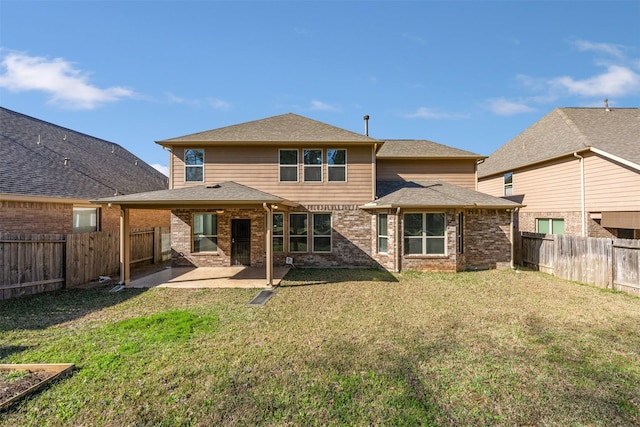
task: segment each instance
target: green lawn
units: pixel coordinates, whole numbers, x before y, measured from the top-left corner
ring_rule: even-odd
[[[292,270],[264,308],[246,305],[258,290],[237,289],[203,290],[155,289],[109,293],[107,288],[59,292],[0,303],[0,363],[76,363],[76,373],[0,414],[1,426],[103,426],[346,425],[350,426],[421,425],[453,426],[474,425],[615,426],[640,425],[640,298],[563,281],[537,272],[491,271],[454,274],[405,273],[396,275],[372,270]]]

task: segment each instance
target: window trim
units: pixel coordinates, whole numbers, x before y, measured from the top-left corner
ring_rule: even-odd
[[[326,151],[327,176],[327,182],[346,183],[348,180],[348,167],[347,169],[348,161],[348,157],[347,159],[348,154],[346,148],[328,148]],[[329,153],[332,151],[344,151],[344,165],[334,165],[330,164],[329,159]],[[333,180],[329,177],[331,177],[330,170],[332,168],[336,168],[336,169],[340,168],[344,169],[344,180]]]
[[[303,168],[302,181],[306,183],[322,183],[324,179],[323,167],[324,165],[324,150],[320,148],[302,148],[302,162]],[[305,151],[319,151],[320,153],[319,160],[320,158],[320,164],[305,164]],[[318,180],[306,180],[306,171],[308,168],[319,169],[320,173],[320,176]]]
[[[333,248],[332,244],[333,242],[332,236],[333,234],[333,218],[331,212],[315,212],[311,213],[312,219],[311,221],[312,225],[311,229],[312,233],[311,232],[312,249],[311,247],[313,253],[331,253]],[[316,234],[315,225],[317,215],[329,215],[329,234]],[[321,238],[329,238],[329,251],[324,251],[316,250],[316,237]]]
[[[448,256],[447,216],[446,212],[438,211],[430,211],[426,212],[405,212],[403,216],[403,256],[414,257],[444,257]],[[433,236],[427,235],[427,215],[444,215],[444,220],[443,235]],[[406,215],[415,215],[420,213],[422,221],[420,236],[406,236]],[[430,240],[435,240],[438,239],[443,241],[443,253],[427,253],[427,242]],[[421,243],[421,253],[407,253],[406,239],[412,239],[416,240],[420,239]]]
[[[377,253],[388,254],[388,213],[378,213],[376,216],[376,233],[377,237],[376,242],[377,248],[376,246]],[[380,231],[381,220],[384,215],[384,221],[386,230],[386,234],[381,234]],[[384,239],[386,250],[382,251],[381,249],[381,239]]]
[[[184,173],[184,182],[205,182],[205,168],[204,170],[205,162],[205,149],[201,148],[184,148],[184,164],[185,168]],[[191,165],[187,163],[187,151],[202,151],[202,165]],[[187,170],[190,168],[194,169],[198,168],[202,170],[202,180],[188,180],[188,175]]]
[[[215,212],[210,212],[204,211],[202,212],[193,212],[192,215],[191,238],[191,253],[196,254],[219,254],[220,250],[218,242],[219,236],[219,215]],[[211,215],[216,217],[216,227],[215,234],[200,234],[199,237],[215,237],[216,251],[196,251],[195,239],[197,235],[195,231],[196,223],[196,215]]]
[[[300,182],[299,169],[300,160],[300,156],[299,149],[283,148],[278,149],[278,183],[296,183]],[[291,164],[281,164],[281,153],[284,151],[292,151],[296,153],[296,161],[295,165]],[[291,168],[291,169],[295,168],[296,174],[295,172],[296,179],[291,181],[282,179],[282,167],[287,168]]]
[[[508,172],[503,175],[503,195],[506,197],[513,196],[513,172]]]

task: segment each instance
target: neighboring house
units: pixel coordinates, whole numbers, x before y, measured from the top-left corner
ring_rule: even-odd
[[[90,203],[91,199],[116,195],[167,189],[168,178],[118,145],[0,107],[0,232],[20,234],[66,234],[93,231],[119,231],[120,209],[116,206],[99,207]],[[169,211],[137,211],[132,218],[131,225],[137,228],[170,225]]]
[[[557,108],[490,155],[478,168],[479,190],[495,196],[509,196],[525,205],[519,212],[518,222],[519,231],[552,234],[568,234],[597,237],[640,238],[640,109],[636,108]]]
[[[126,211],[155,207],[172,209],[172,265],[215,266],[246,265],[267,267],[267,280],[273,264],[283,265],[288,261],[297,266],[332,267],[377,267],[395,271],[410,269],[458,271],[470,268],[493,268],[511,263],[511,218],[519,203],[476,192],[476,164],[483,156],[427,141],[379,140],[291,113],[156,142],[170,150],[170,190],[100,199],[98,203],[119,203]]]

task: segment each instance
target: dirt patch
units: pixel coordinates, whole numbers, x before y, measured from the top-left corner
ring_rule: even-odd
[[[15,369],[0,369],[0,409],[4,403],[25,392],[38,384],[42,383],[56,374],[55,372],[50,372]]]

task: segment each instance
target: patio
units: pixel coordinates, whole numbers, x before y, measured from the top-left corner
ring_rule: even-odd
[[[135,288],[166,287],[175,288],[269,288],[264,267],[232,266],[234,267],[200,267],[196,268],[190,267],[169,267],[161,271],[147,275],[131,281],[128,287]],[[273,285],[278,286],[290,267],[273,267]]]

